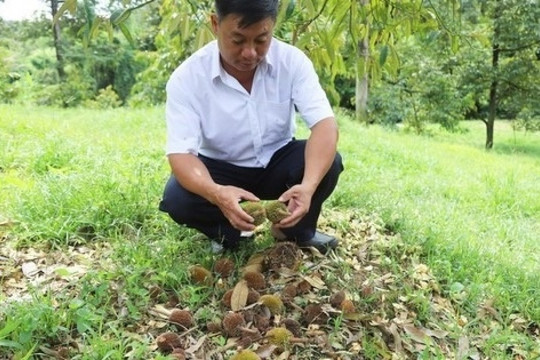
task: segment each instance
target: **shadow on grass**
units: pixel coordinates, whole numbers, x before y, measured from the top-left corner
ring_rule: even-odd
[[[540,142],[536,143],[526,143],[520,142],[506,141],[502,143],[501,142],[494,144],[494,151],[500,154],[511,155],[517,154],[531,157],[536,158],[540,158]]]

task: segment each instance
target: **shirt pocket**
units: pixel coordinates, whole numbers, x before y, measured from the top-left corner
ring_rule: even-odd
[[[263,122],[262,127],[264,128],[263,139],[264,143],[269,144],[285,140],[289,140],[293,134],[293,129],[291,99],[284,102],[266,102],[266,106],[264,108],[264,112],[261,117]]]

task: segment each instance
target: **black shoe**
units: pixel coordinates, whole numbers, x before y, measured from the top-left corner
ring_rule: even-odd
[[[313,247],[317,249],[321,254],[325,254],[328,250],[336,248],[339,242],[335,237],[316,231],[316,232],[312,239],[305,241],[297,241],[296,244],[301,248],[306,248]]]

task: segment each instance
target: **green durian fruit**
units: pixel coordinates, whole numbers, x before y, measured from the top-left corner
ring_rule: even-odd
[[[254,225],[258,226],[262,224],[266,219],[266,214],[265,209],[262,203],[257,201],[247,201],[240,204],[240,205],[244,211],[254,218]]]
[[[287,208],[286,204],[277,200],[267,201],[265,205],[266,217],[273,223],[279,223],[283,219],[290,215],[290,213]]]
[[[236,354],[231,357],[230,360],[260,360],[261,358],[254,352],[250,350],[246,349],[244,350],[242,350]]]

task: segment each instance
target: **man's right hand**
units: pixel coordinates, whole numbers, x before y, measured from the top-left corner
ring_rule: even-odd
[[[253,201],[259,201],[259,199],[252,193],[238,187],[232,186],[217,185],[216,189],[212,194],[212,203],[218,207],[229,221],[233,227],[241,231],[252,231],[256,228],[253,223],[254,219],[241,208],[240,201],[244,200]]]
[[[253,231],[255,227],[253,223],[253,218],[249,215],[240,207],[239,202],[243,200],[260,201],[254,194],[239,187],[216,184],[213,180],[203,162],[196,156],[192,154],[170,154],[168,157],[171,168],[176,178],[182,185],[186,189],[203,197],[218,207],[229,221],[233,227],[241,231]]]

